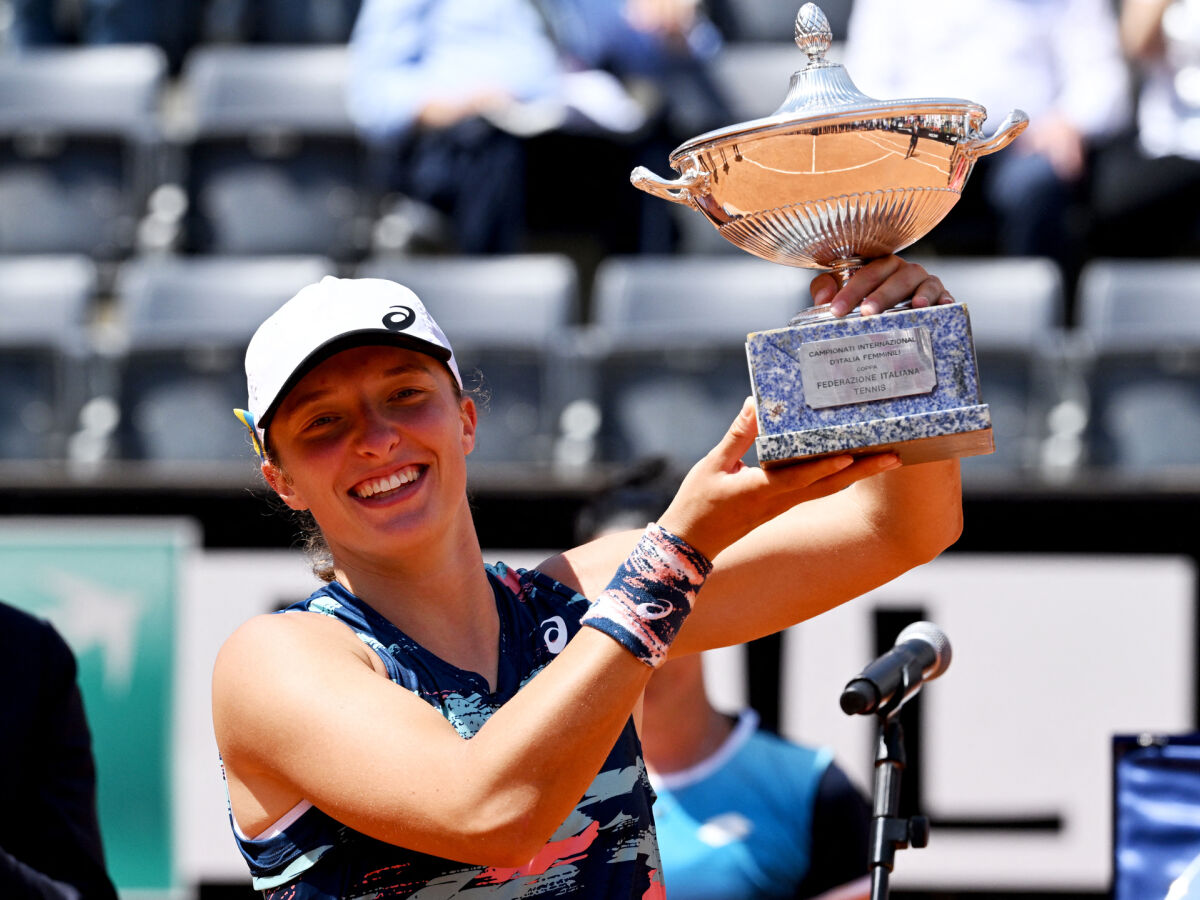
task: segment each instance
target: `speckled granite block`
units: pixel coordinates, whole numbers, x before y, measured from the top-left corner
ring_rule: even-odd
[[[977,369],[967,308],[960,303],[921,309],[902,309],[870,317],[820,318],[814,321],[747,335],[747,354],[760,423],[756,446],[760,463],[765,466],[836,453],[897,452],[906,463],[993,452],[990,411],[980,400]]]

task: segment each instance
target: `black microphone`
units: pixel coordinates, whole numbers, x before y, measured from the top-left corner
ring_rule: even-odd
[[[919,689],[922,683],[933,679],[945,672],[951,661],[951,648],[946,634],[933,623],[921,621],[910,624],[901,631],[893,648],[868,665],[859,675],[847,684],[840,698],[841,709],[848,715],[871,713],[891,702],[898,691],[905,692],[896,705],[900,705]]]

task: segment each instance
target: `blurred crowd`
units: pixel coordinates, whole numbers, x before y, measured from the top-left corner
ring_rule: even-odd
[[[706,259],[745,256],[695,212],[630,188],[628,174],[638,164],[665,174],[670,150],[696,134],[774,111],[804,58],[790,41],[797,0],[179,0],[6,0],[0,20],[6,49],[0,60],[0,261],[30,254],[78,253],[99,263],[96,292],[121,324],[120,266],[156,255],[192,259],[308,254],[349,275],[382,258],[492,258],[539,253],[565,254],[577,266],[580,303],[571,322],[593,322],[596,277],[604,260],[629,257]],[[1010,147],[979,159],[958,205],[909,252],[923,257],[1050,260],[1058,273],[1052,325],[1080,325],[1080,294],[1089,262],[1111,259],[1200,260],[1200,0],[907,0],[826,0],[838,57],[863,93],[876,98],[959,97],[985,105],[989,135],[1011,109],[1025,110],[1032,124]],[[135,62],[105,57],[82,80],[95,94],[68,82],[69,67],[38,51],[102,46],[152,47],[141,94],[105,107],[98,88],[129,92]],[[1083,401],[1070,401],[1064,422],[1076,433]],[[102,426],[123,413],[90,408]],[[1170,417],[1200,431],[1199,413]],[[1190,431],[1171,437],[1170,446],[1194,445]]]
[[[348,113],[364,138],[386,150],[385,185],[443,218],[437,238],[464,253],[512,252],[527,248],[529,233],[573,229],[599,242],[599,252],[675,252],[681,248],[677,224],[668,211],[621,190],[604,191],[605,203],[584,203],[572,187],[593,171],[625,170],[641,161],[661,167],[671,147],[694,134],[735,121],[717,61],[730,44],[789,42],[791,4],[777,0],[505,0],[495,3],[407,0],[8,0],[6,44],[13,49],[65,44],[157,44],[177,74],[193,48],[212,44],[349,44]],[[1027,111],[1033,125],[1011,150],[983,161],[955,216],[928,241],[938,251],[1053,257],[1071,281],[1090,256],[1188,256],[1198,249],[1194,196],[1200,152],[1200,13],[1194,0],[1000,0],[968,5],[946,0],[830,0],[826,5],[851,76],[871,97],[954,96],[981,102],[990,111],[989,128],[1012,108]]]

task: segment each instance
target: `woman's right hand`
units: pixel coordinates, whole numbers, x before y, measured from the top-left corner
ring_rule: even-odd
[[[683,539],[711,560],[722,550],[754,529],[800,503],[835,493],[859,480],[899,466],[900,462],[894,453],[885,453],[854,458],[849,455],[830,456],[765,470],[744,464],[742,458],[752,445],[757,434],[757,422],[753,398],[748,398],[722,441],[690,470],[668,508],[658,520],[660,525]]]

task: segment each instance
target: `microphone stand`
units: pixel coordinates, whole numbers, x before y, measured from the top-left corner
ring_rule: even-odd
[[[902,727],[898,717],[899,710],[911,694],[906,690],[899,690],[892,700],[877,711],[877,737],[873,788],[874,792],[870,844],[871,900],[885,900],[888,896],[888,880],[894,865],[895,851],[909,847],[919,848],[927,846],[930,828],[928,817],[921,815],[905,818],[899,817],[900,780],[906,762]]]

